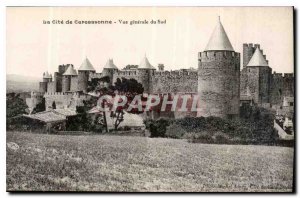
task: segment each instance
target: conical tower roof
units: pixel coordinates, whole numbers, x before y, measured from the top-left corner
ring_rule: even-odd
[[[76,76],[77,75],[76,71],[73,67],[73,65],[69,65],[69,66],[63,75],[65,76],[69,75],[67,76]]]
[[[139,65],[138,69],[155,69],[155,67],[151,65],[149,61],[146,56],[146,54]]]
[[[205,49],[204,51],[234,51],[229,39],[223,26],[221,23],[220,18],[219,18],[216,26]]]
[[[79,71],[95,71],[94,67],[93,66],[90,62],[87,57],[86,57],[81,65],[78,70]]]
[[[104,68],[109,69],[118,69],[116,65],[113,63],[113,59],[109,59],[105,65]]]
[[[43,75],[43,78],[52,78],[52,75],[49,74],[47,70]]]
[[[268,64],[263,55],[260,49],[258,48],[256,48],[256,49],[247,66],[268,66]]]

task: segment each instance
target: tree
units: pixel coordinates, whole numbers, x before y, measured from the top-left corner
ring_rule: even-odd
[[[107,76],[105,76],[101,78],[94,78],[90,80],[92,81],[88,81],[88,85],[87,90],[89,92],[99,92],[108,91],[105,89],[109,88],[112,89],[112,86],[108,87],[106,86],[110,84],[110,78]]]
[[[36,113],[41,112],[46,110],[45,100],[44,96],[41,101],[41,102],[38,103],[35,108],[34,108],[32,113]]]
[[[6,97],[6,116],[7,118],[11,118],[20,115],[24,114],[26,113],[25,109],[26,111],[27,106],[24,100],[21,99],[19,94],[13,93],[8,93]]]
[[[127,79],[125,78],[119,79],[119,77],[115,83],[114,87],[113,87],[115,91],[117,91],[119,95],[125,95],[127,99],[127,103],[124,106],[116,108],[116,110],[115,111],[111,111],[111,115],[110,115],[114,120],[114,127],[116,131],[118,127],[124,120],[124,109],[128,109],[129,104],[131,103],[135,96],[143,93],[144,91],[144,89],[141,83],[134,79]],[[132,109],[132,110],[127,113],[141,113],[136,109]]]
[[[109,85],[109,78],[103,77],[105,78],[96,79],[92,80],[89,86],[89,91],[99,93],[99,96],[105,95],[109,95],[113,97],[115,96],[115,92],[118,92],[119,95],[124,95],[127,97],[127,101],[125,105],[123,107],[119,107],[117,108],[113,111],[111,111],[110,117],[114,119],[114,126],[115,130],[117,129],[120,124],[120,123],[124,121],[124,109],[127,109],[129,105],[135,96],[143,93],[144,89],[141,83],[134,79],[118,78],[114,84],[115,85]],[[141,113],[136,109],[132,109],[129,113]],[[105,104],[100,104],[104,107]],[[104,120],[105,118],[105,112],[104,115]],[[108,85],[106,86],[103,85]]]
[[[14,93],[10,93],[6,95],[6,126],[7,130],[12,130],[18,125],[23,124],[21,115],[26,113],[27,106],[25,102],[21,99],[19,94]]]
[[[76,111],[77,115],[68,117],[67,122],[67,130],[72,131],[87,131],[102,132],[103,128],[103,123],[100,123],[99,120],[100,120],[99,116],[96,115],[94,121],[91,120],[93,120],[89,114],[88,111],[94,107],[97,103],[97,98],[92,96],[90,100],[84,100],[83,102],[83,106],[78,106],[76,107]]]

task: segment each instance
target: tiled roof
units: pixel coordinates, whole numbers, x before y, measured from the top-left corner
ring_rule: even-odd
[[[35,114],[25,115],[25,114],[22,116],[27,117],[33,119],[39,120],[47,123],[51,122],[64,121],[69,116],[73,116],[77,114],[75,110],[69,109],[56,109],[52,110],[41,112]]]
[[[39,120],[47,123],[49,122],[53,122],[62,121],[66,120],[66,116],[59,114],[56,113],[52,111],[43,111],[45,112],[40,112],[35,114],[27,115],[23,115],[23,116],[33,119]]]
[[[76,111],[71,109],[54,109],[53,111],[59,114],[61,114],[65,116],[72,116],[77,115]]]

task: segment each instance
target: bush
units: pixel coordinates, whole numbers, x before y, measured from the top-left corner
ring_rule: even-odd
[[[146,127],[150,132],[150,137],[165,137],[167,128],[170,124],[171,121],[166,119],[161,118],[157,120],[147,120],[144,122]]]
[[[211,143],[232,144],[259,144],[274,145],[278,140],[278,136],[273,128],[274,112],[267,109],[255,107],[252,106],[246,118],[243,117],[234,119],[224,119],[217,117],[187,117],[180,119],[168,120],[164,119],[154,120],[146,120],[145,123],[146,127],[150,132],[152,137],[186,138],[191,142]]]
[[[26,114],[27,105],[26,104],[20,97],[20,94],[12,93],[10,93],[6,95],[6,118],[12,118],[16,116],[23,115],[21,114]]]
[[[165,135],[166,137],[178,139],[182,138],[187,132],[183,127],[177,124],[171,124],[171,125],[167,127]]]
[[[193,132],[191,133],[187,133],[184,137],[188,139],[189,142],[196,143],[212,143],[213,141],[212,135],[207,132],[197,133]]]
[[[223,144],[230,143],[232,142],[230,137],[226,134],[222,132],[216,132],[213,136],[212,138],[215,143],[219,143]]]
[[[116,130],[119,131],[131,131],[131,127],[127,126],[122,126],[124,127],[120,127]]]

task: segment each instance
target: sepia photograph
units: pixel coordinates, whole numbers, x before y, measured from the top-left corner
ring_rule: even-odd
[[[294,7],[187,7],[164,6],[133,7],[117,6],[98,7],[88,6],[43,6],[6,6],[6,192],[276,192],[295,193],[295,89],[294,24],[295,12]]]

